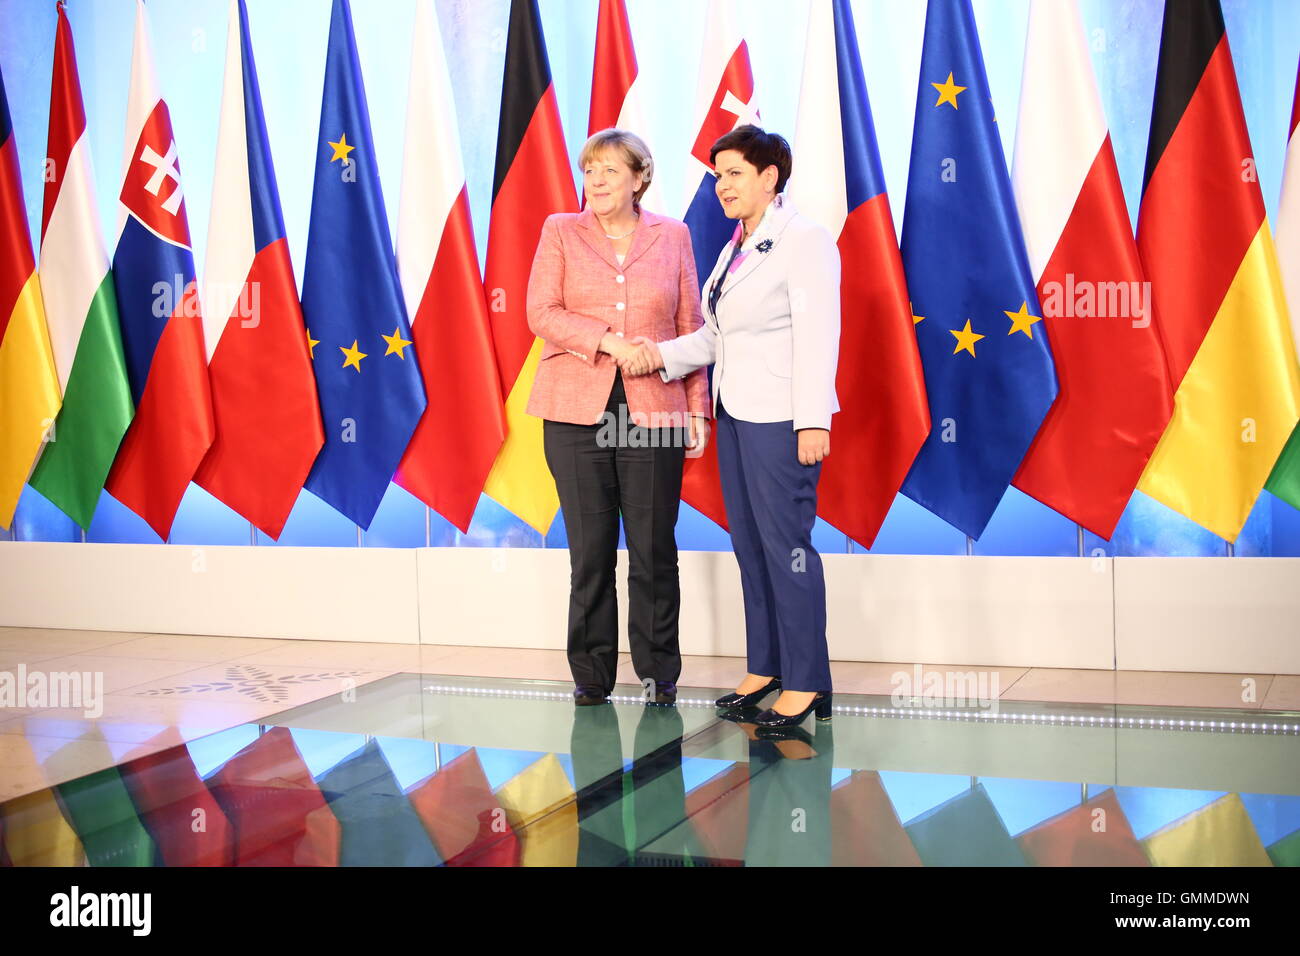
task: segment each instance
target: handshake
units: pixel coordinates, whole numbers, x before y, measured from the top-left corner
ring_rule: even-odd
[[[606,333],[600,344],[601,350],[612,355],[621,371],[625,374],[635,376],[644,375],[663,367],[663,360],[657,345],[653,340],[640,335],[628,341],[613,333]]]

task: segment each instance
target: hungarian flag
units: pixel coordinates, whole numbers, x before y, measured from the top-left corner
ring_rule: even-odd
[[[1172,412],[1171,391],[1163,348],[1133,236],[1116,163],[1075,0],[1038,0],[1031,6],[1013,170],[1013,184],[1027,250],[1053,352],[1060,390],[1013,481],[1018,488],[1099,536],[1109,539]]]
[[[100,230],[89,139],[71,29],[63,3],[58,4],[47,152],[50,175],[45,185],[40,268],[47,320],[64,400],[49,443],[45,447],[28,483],[85,530],[90,525],[112,462],[134,413],[121,336],[116,295]]]
[[[331,16],[302,293],[302,305],[315,372],[326,440],[304,486],[364,529],[369,527],[427,404],[396,267],[378,171],[358,53],[347,0],[334,0]]]
[[[901,246],[933,426],[904,481],[901,492],[970,537],[978,538],[991,518],[1057,394],[1057,384],[1000,139],[970,0],[930,0],[927,9]]]
[[[0,526],[10,528],[19,497],[61,405],[61,392],[33,256],[19,171],[20,167],[3,81],[0,75]]]
[[[324,439],[305,328],[289,254],[251,44],[245,0],[239,0],[230,7],[225,74],[203,292],[216,437],[194,480],[273,539],[279,536]]]
[[[88,864],[97,867],[121,866],[152,867],[160,858],[157,847],[137,812],[117,767],[111,766],[102,770],[70,780],[55,787],[59,802],[84,847]]]
[[[698,281],[703,283],[712,271],[722,249],[740,226],[725,216],[716,195],[710,148],[718,138],[740,125],[759,122],[748,46],[738,25],[734,0],[711,0],[701,56],[696,98],[697,132],[687,161],[686,180],[692,192],[684,218],[690,232]],[[727,526],[717,461],[716,442],[709,441],[702,456],[686,460],[683,476],[682,500],[723,527]]]
[[[488,475],[505,436],[505,418],[490,324],[478,262],[460,146],[452,87],[435,13],[427,0],[417,7],[412,53],[401,201],[398,223],[397,264],[416,351],[424,357],[421,367],[428,404],[399,465],[395,481],[466,533]]]
[[[215,437],[202,322],[176,144],[166,103],[162,100],[154,71],[147,21],[143,1],[138,0],[125,140],[123,184],[120,194],[118,239],[112,269],[120,314],[123,345],[136,413],[107,478],[106,491],[146,521],[165,541],[186,488]]]
[[[614,126],[645,138],[646,128],[641,89],[637,84],[639,72],[625,0],[600,0],[597,25],[588,136]],[[642,207],[658,211],[664,209],[657,179],[653,177],[641,200]]]
[[[1225,539],[1235,540],[1300,417],[1300,375],[1279,271],[1260,190],[1222,14],[1217,0],[1187,0],[1165,7],[1137,241],[1152,290],[1175,392],[1173,416],[1137,485],[1140,490]]]
[[[488,477],[485,492],[542,534],[546,533],[559,507],[557,490],[544,458],[542,420],[525,413],[543,343],[528,328],[526,309],[528,279],[544,221],[551,213],[576,211],[576,198],[536,0],[512,0],[506,53],[489,234],[484,282],[492,318],[493,338],[506,415],[507,436]]]
[[[1297,135],[1297,128],[1300,124],[1300,71],[1298,71],[1296,91],[1290,123],[1288,144],[1276,232],[1276,252],[1294,334],[1293,343],[1300,343],[1300,139]],[[1265,485],[1266,489],[1300,510],[1300,426],[1296,427]]]
[[[849,0],[813,4],[809,21],[794,151],[797,160],[788,191],[800,212],[823,225],[837,240],[842,262],[840,356],[835,386],[841,409],[832,428],[832,452],[823,465],[818,497],[818,515],[869,549],[930,427],[924,380],[904,275],[877,145]]]

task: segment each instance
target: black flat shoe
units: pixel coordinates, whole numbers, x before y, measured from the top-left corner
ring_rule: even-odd
[[[752,707],[773,691],[781,689],[781,677],[774,677],[769,683],[762,688],[749,694],[742,695],[734,692],[719,698],[715,701],[716,707],[727,708],[735,708]]]
[[[589,706],[607,703],[608,697],[600,688],[588,685],[578,685],[574,691],[574,698],[576,706]]]
[[[818,692],[811,703],[802,712],[792,715],[784,715],[770,708],[755,717],[753,722],[760,727],[790,727],[799,725],[806,719],[809,714],[815,711],[817,720],[822,721],[830,721],[832,714],[832,696],[830,692]]]
[[[662,681],[655,681],[656,694],[652,701],[647,700],[647,703],[653,702],[654,704],[668,706],[675,705],[677,694],[677,687],[674,682]]]

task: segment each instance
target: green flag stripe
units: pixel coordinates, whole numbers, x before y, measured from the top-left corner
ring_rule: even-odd
[[[53,440],[48,443],[28,483],[83,528],[88,528],[117,450],[135,412],[128,382],[111,271],[107,273],[96,291],[87,314],[66,389],[62,409],[54,424]]]

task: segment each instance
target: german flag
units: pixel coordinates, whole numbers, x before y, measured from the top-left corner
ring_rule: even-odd
[[[46,435],[60,410],[62,398],[35,265],[19,173],[19,163],[3,81],[0,75],[0,526],[10,528],[22,489],[43,446]]]
[[[1183,0],[1165,7],[1137,242],[1152,289],[1152,298],[1175,392],[1174,414],[1139,482],[1137,488],[1228,541],[1234,541],[1300,416],[1300,378],[1279,272],[1218,0]]]
[[[507,436],[488,477],[484,492],[544,535],[559,508],[557,491],[543,455],[542,420],[524,412],[540,358],[542,343],[528,328],[526,309],[527,282],[544,221],[552,213],[577,211],[577,202],[536,0],[512,0],[505,64],[489,237],[484,277],[502,392],[506,397]]]

